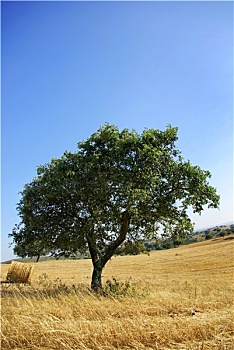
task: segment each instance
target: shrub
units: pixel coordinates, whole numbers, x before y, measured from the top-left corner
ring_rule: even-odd
[[[224,237],[226,234],[227,233],[223,230],[219,232],[219,236],[222,237]]]
[[[114,297],[116,298],[129,296],[127,297],[144,297],[149,294],[148,288],[142,286],[137,288],[132,283],[130,278],[127,280],[123,282],[119,282],[115,277],[112,277],[112,280],[107,280],[105,285],[104,287],[104,291],[105,295]]]
[[[149,252],[146,247],[144,243],[142,242],[134,242],[128,241],[130,242],[126,242],[117,252],[117,255],[137,255],[143,253],[147,253]]]

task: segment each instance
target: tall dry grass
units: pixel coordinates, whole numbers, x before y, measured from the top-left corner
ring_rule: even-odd
[[[222,238],[169,250],[153,252],[149,255],[115,257],[107,265],[103,274],[103,282],[112,281],[114,287],[120,283],[114,294],[105,297],[93,295],[89,289],[92,266],[90,260],[64,261],[51,261],[35,263],[34,273],[31,286],[13,285],[2,287],[2,349],[40,349],[53,350],[74,349],[96,350],[131,349],[142,350],[181,349],[200,350],[213,349],[226,350],[233,349],[233,275],[234,256],[233,245],[234,236]],[[2,276],[6,274],[8,265],[2,264]],[[123,287],[127,287],[124,297],[121,282]]]

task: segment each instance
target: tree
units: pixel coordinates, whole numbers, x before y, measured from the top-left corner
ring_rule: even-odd
[[[17,242],[18,242],[13,249],[14,254],[23,258],[27,257],[31,258],[36,257],[36,262],[38,262],[41,256],[45,256],[45,255],[49,254],[49,252],[46,248],[43,242],[44,241],[38,240],[38,238],[34,241],[34,236],[26,235],[23,234],[22,237],[18,231],[19,229],[19,225],[15,225],[14,229],[13,230],[13,237],[17,235]]]
[[[142,253],[146,253],[148,252],[144,243],[140,241],[135,242],[131,241],[128,241],[122,246],[117,249],[116,252],[117,255],[137,255]]]
[[[97,292],[102,288],[101,275],[105,265],[124,241],[136,241],[144,239],[152,239],[163,228],[168,236],[178,239],[185,236],[193,230],[193,226],[187,214],[187,209],[192,206],[194,212],[201,213],[204,205],[214,208],[218,208],[219,198],[214,188],[206,181],[211,177],[210,172],[191,165],[190,161],[186,161],[182,158],[181,153],[175,146],[177,139],[177,128],[169,126],[163,131],[152,129],[146,129],[140,134],[133,130],[125,129],[121,131],[115,126],[106,124],[84,141],[79,142],[77,151],[73,153],[66,151],[60,159],[54,158],[48,163],[37,168],[37,176],[29,183],[24,186],[17,208],[21,222],[10,235],[17,247],[25,239],[30,243],[41,242],[55,257],[76,255],[78,251],[83,252],[89,249],[93,265],[91,288]]]

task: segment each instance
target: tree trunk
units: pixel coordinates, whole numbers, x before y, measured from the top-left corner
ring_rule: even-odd
[[[116,240],[111,243],[106,249],[105,253],[100,257],[100,254],[98,254],[98,249],[92,231],[86,236],[88,243],[89,249],[91,256],[93,265],[93,269],[91,287],[92,290],[98,293],[102,293],[102,284],[101,277],[103,269],[106,264],[110,259],[113,255],[120,244],[125,240],[129,224],[130,215],[126,210],[122,215],[122,223],[119,235]]]
[[[102,283],[101,278],[103,267],[100,262],[101,261],[99,261],[94,264],[93,265],[93,271],[92,276],[91,289],[96,292],[98,293],[99,292],[102,290]]]

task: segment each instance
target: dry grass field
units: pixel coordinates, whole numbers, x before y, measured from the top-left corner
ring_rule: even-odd
[[[233,297],[234,235],[224,237],[164,251],[154,251],[149,255],[115,257],[107,264],[103,274],[103,284],[110,279],[117,293],[107,296],[94,296],[89,289],[92,267],[90,260],[62,261],[47,261],[34,264],[34,273],[31,286],[2,284],[2,330],[2,350],[24,349],[63,350],[96,350],[131,349],[140,350],[183,349],[196,350],[217,349],[224,350],[233,349]],[[6,276],[9,265],[2,264],[2,279]],[[118,282],[113,282],[113,276]]]

